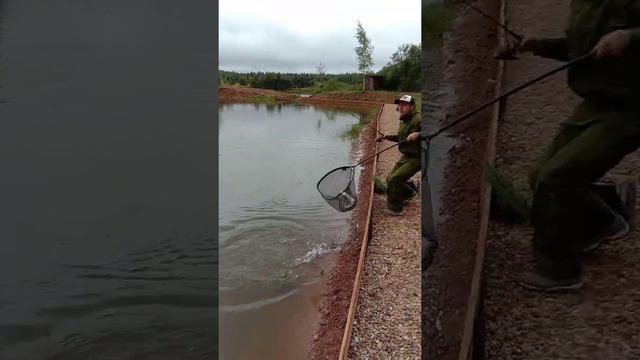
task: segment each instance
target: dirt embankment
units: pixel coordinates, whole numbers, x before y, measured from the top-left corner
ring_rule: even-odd
[[[457,144],[449,152],[449,161],[444,174],[444,184],[441,195],[442,210],[440,216],[443,220],[438,226],[439,245],[432,264],[426,272],[423,282],[423,358],[443,360],[458,358],[475,259],[476,242],[479,230],[482,177],[487,134],[491,116],[491,108],[479,113],[451,130],[451,136],[457,138]],[[494,81],[497,63],[493,57],[497,41],[497,31],[494,25],[468,8],[462,6],[457,9],[458,15],[453,28],[446,36],[443,51],[446,75],[444,81],[454,89],[455,99],[449,99],[444,124],[494,96]],[[499,0],[479,0],[474,3],[486,12],[498,16]]]
[[[395,100],[395,96],[391,94],[387,93],[377,92],[364,92],[366,93],[358,92],[329,92],[327,93],[322,93],[314,96],[314,98],[319,99],[344,100],[368,101],[375,102],[387,103],[387,104],[391,103]]]
[[[307,97],[300,96],[293,94],[273,90],[242,87],[220,87],[218,97],[220,103],[249,103],[258,101],[293,102],[312,105],[323,106],[328,106],[336,108],[351,108],[355,107],[364,108],[371,108],[372,105],[380,105],[384,103],[393,103],[395,97],[392,93],[371,91],[365,92],[330,92],[318,94]]]
[[[266,89],[261,89],[241,87],[219,87],[218,100],[222,103],[230,103],[253,102],[262,97],[271,97],[277,101],[292,101],[297,99],[298,97],[292,94]]]
[[[338,256],[336,264],[327,281],[325,294],[321,306],[321,320],[319,330],[314,338],[310,358],[315,359],[336,359],[339,354],[353,287],[362,239],[364,235],[370,192],[371,192],[372,162],[367,162],[364,166],[359,178],[358,189],[358,203],[352,214],[351,225],[348,238]],[[360,137],[361,158],[373,155],[375,147],[376,131],[375,133],[376,122],[371,122],[371,126],[364,127]]]

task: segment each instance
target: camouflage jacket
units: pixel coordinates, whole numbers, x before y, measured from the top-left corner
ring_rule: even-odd
[[[399,142],[404,141],[408,135],[414,132],[421,132],[421,121],[420,114],[415,111],[400,118],[400,124],[397,135],[389,135],[385,137],[389,140]],[[403,154],[410,157],[421,157],[421,146],[419,138],[418,140],[410,142],[402,143],[398,146],[399,151]]]
[[[570,25],[566,31],[566,36],[562,38],[551,38],[545,39],[532,51],[536,55],[566,61],[589,53],[603,35],[618,29],[626,29],[631,30],[632,38],[628,48],[621,57],[606,59],[590,59],[575,65],[568,69],[568,83],[572,90],[583,98],[601,101],[610,99],[614,101],[629,104],[637,103],[640,90],[640,0],[571,0],[571,6]]]

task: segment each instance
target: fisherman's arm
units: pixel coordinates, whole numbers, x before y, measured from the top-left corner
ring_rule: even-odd
[[[411,131],[409,135],[407,136],[406,141],[414,141],[418,140],[421,136],[422,125],[422,121],[420,117],[416,116],[412,122],[411,125]]]
[[[387,135],[379,136],[377,139],[378,143],[379,142],[383,140],[386,140],[396,142],[400,141],[399,140],[399,138],[397,134],[395,135]]]
[[[525,37],[521,42],[518,48],[518,51],[523,53],[530,52],[537,56],[553,59],[560,61],[566,61],[570,60],[569,57],[568,41],[566,37],[554,38]]]

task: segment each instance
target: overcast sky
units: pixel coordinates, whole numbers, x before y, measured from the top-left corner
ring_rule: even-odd
[[[248,71],[316,72],[315,67],[321,62],[326,65],[326,73],[358,72],[358,66],[354,49],[358,45],[355,37],[357,21],[361,22],[374,47],[373,59],[374,63],[373,70],[377,71],[385,65],[399,46],[404,43],[419,44],[421,36],[421,0],[404,0],[397,2],[386,0],[329,0],[320,2],[299,0],[219,0],[219,66],[221,70]]]

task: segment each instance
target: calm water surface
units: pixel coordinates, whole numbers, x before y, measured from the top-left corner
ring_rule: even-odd
[[[206,1],[191,1],[188,6],[165,0],[109,1],[71,1],[1,0],[0,5],[0,97],[7,102],[0,103],[0,283],[0,359],[213,359],[217,351],[217,238],[215,187],[215,99],[212,94],[215,27],[211,21],[216,4]]]
[[[321,293],[320,280],[331,268],[331,256],[344,240],[349,226],[350,213],[340,213],[325,203],[316,189],[316,182],[332,168],[356,163],[358,142],[343,138],[344,132],[360,120],[353,114],[302,106],[280,104],[276,106],[236,104],[221,107],[220,120],[220,335],[221,359],[305,359],[318,320],[316,310]]]

